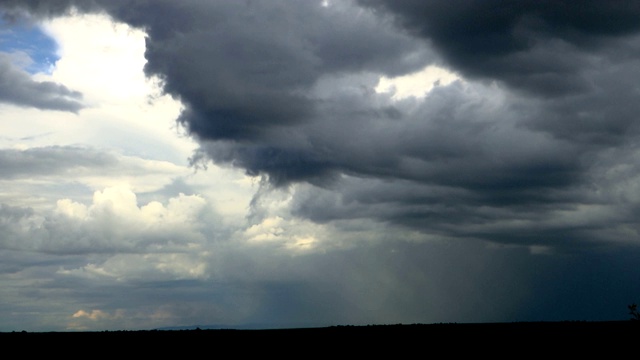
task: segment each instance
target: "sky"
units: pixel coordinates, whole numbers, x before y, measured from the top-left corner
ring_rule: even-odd
[[[156,0],[0,0],[0,331],[76,331],[133,330],[188,326],[267,328],[386,324],[628,320],[628,305],[640,301],[640,90],[640,4],[634,1],[588,1],[276,0],[272,1]]]

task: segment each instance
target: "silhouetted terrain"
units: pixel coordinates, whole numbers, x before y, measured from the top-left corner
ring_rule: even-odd
[[[460,324],[345,326],[314,328],[259,330],[171,330],[37,333],[21,332],[0,333],[0,340],[7,353],[21,351],[20,355],[66,355],[87,357],[160,359],[169,358],[270,358],[274,356],[280,359],[295,358],[366,359],[389,358],[394,359],[431,358],[468,358],[482,356],[513,359],[544,358],[566,358],[570,359],[598,357],[608,359],[627,358],[636,352],[640,331],[640,321],[612,322],[587,322]]]
[[[468,324],[449,323],[433,324],[347,326],[336,326],[313,328],[272,329],[254,330],[220,329],[108,331],[86,332],[10,332],[0,333],[0,338],[3,344],[11,344],[12,340],[29,342],[33,344],[50,341],[60,344],[101,344],[106,345],[131,343],[154,346],[171,344],[208,345],[227,346],[238,341],[251,341],[253,345],[255,340],[284,341],[290,341],[296,344],[334,345],[340,343],[356,346],[386,346],[400,340],[403,346],[412,346],[425,341],[438,346],[437,340],[482,340],[526,342],[538,347],[545,345],[544,341],[569,343],[580,342],[586,347],[594,344],[585,341],[591,339],[617,339],[621,341],[627,339],[636,339],[627,346],[635,347],[640,334],[640,321],[579,322],[570,321],[563,322],[472,323]]]

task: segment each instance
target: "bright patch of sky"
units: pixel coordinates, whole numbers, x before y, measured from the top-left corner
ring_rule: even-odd
[[[417,72],[392,78],[381,77],[378,84],[375,89],[379,93],[391,93],[394,100],[398,100],[410,97],[414,97],[419,98],[424,96],[430,92],[434,87],[447,85],[454,81],[460,79],[457,75],[442,68],[435,66],[428,66]]]
[[[59,58],[57,51],[57,45],[54,39],[39,26],[25,23],[11,24],[0,17],[0,51],[9,54],[17,66],[32,74],[43,73],[50,74],[56,62]]]

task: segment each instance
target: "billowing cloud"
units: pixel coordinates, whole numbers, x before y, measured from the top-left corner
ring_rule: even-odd
[[[197,226],[198,215],[205,205],[204,200],[194,195],[187,196],[182,194],[175,198],[170,199],[166,205],[154,200],[139,207],[136,195],[127,188],[114,187],[95,192],[93,196],[92,204],[87,205],[67,199],[60,199],[51,214],[36,213],[32,209],[15,207],[3,204],[1,210],[3,230],[2,248],[59,253],[110,252],[114,251],[128,253],[145,251],[148,245],[160,251],[165,246],[203,242],[203,237],[195,230],[188,230],[192,226]],[[149,239],[154,239],[154,243],[148,243]]]
[[[277,188],[304,182],[319,186],[314,192],[328,190],[335,199],[328,208],[323,200],[295,197],[296,215],[325,222],[345,213],[414,228],[426,233],[535,246],[559,246],[583,239],[617,238],[590,231],[591,225],[558,221],[558,211],[571,218],[585,211],[604,211],[618,223],[625,224],[624,206],[601,190],[625,179],[603,178],[600,174],[629,156],[637,131],[634,75],[639,67],[633,54],[638,50],[634,9],[598,3],[591,7],[565,8],[565,4],[529,2],[495,13],[493,2],[471,2],[454,6],[432,2],[393,2],[375,1],[327,3],[253,2],[138,2],[131,4],[99,1],[21,4],[43,15],[101,8],[116,19],[146,31],[145,73],[160,78],[165,92],[179,99],[185,108],[177,119],[201,145],[192,160],[231,164],[254,176],[264,176]],[[380,81],[417,72],[434,65],[460,76],[423,86],[429,91],[424,96],[399,98],[380,89]],[[595,13],[619,19],[610,27]],[[546,219],[555,219],[548,229],[537,226]],[[625,157],[610,157],[626,145]],[[519,224],[516,228],[528,236],[513,235],[514,228],[509,224]],[[551,242],[549,232],[564,235]]]
[[[603,68],[602,59],[625,57],[637,51],[637,47],[623,40],[637,34],[640,29],[637,20],[640,15],[640,7],[633,3],[592,1],[570,4],[553,1],[522,1],[514,2],[492,1],[466,1],[462,3],[450,3],[435,1],[413,1],[359,0],[361,4],[387,10],[396,16],[397,23],[411,33],[431,43],[451,66],[471,77],[504,82],[509,86],[547,96],[555,96],[572,92],[589,90],[592,85],[584,72]]]

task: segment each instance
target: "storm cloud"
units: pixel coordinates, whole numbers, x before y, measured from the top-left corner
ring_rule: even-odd
[[[640,27],[637,20],[640,15],[640,6],[633,2],[619,1],[615,2],[589,1],[574,3],[551,1],[468,1],[453,3],[438,1],[411,1],[360,0],[361,4],[395,14],[396,22],[407,31],[430,42],[451,66],[471,77],[503,82],[510,87],[535,93],[544,96],[556,96],[573,92],[586,91],[592,87],[586,72],[590,70],[604,70],[603,59],[627,57],[637,51],[637,43],[624,41],[636,36]]]
[[[164,91],[183,102],[184,108],[178,120],[202,146],[191,160],[233,165],[253,176],[264,176],[276,189],[307,182],[317,187],[295,196],[298,216],[325,221],[341,218],[346,213],[448,236],[474,237],[506,243],[557,246],[586,239],[618,238],[619,226],[638,227],[624,214],[629,205],[619,203],[619,192],[630,193],[629,176],[636,176],[627,160],[637,155],[637,86],[633,80],[639,75],[637,56],[640,44],[637,7],[616,2],[579,3],[474,1],[452,4],[437,1],[285,2],[132,2],[33,2],[25,4],[37,13],[50,16],[74,8],[87,11],[101,8],[114,18],[146,31],[145,74],[161,79]],[[433,88],[424,98],[397,99],[374,90],[381,75],[390,78],[418,71],[428,65],[437,65],[460,75],[460,80]],[[591,231],[599,225],[558,221],[558,212],[571,218],[585,211],[602,212],[616,220],[601,231]],[[326,191],[337,199],[330,204],[310,194]],[[518,223],[518,237],[506,223]],[[624,167],[626,175],[616,175]]]
[[[0,88],[4,124],[0,157],[0,285],[4,329],[104,329],[216,324],[282,326],[388,323],[547,320],[604,320],[625,318],[627,304],[637,300],[640,197],[640,145],[638,89],[640,37],[637,6],[630,2],[484,1],[260,1],[0,0],[0,8],[7,23],[19,19],[44,28],[64,49],[47,82],[17,65],[9,53],[0,59],[1,79],[14,79]]]
[[[528,319],[579,318],[589,305],[600,310],[592,318],[615,318],[614,311],[600,311],[613,302],[619,305],[638,291],[634,282],[640,226],[640,130],[638,126],[640,61],[640,7],[633,2],[483,1],[206,1],[0,0],[6,16],[26,16],[34,19],[101,14],[145,32],[144,74],[181,105],[175,121],[198,146],[189,159],[193,166],[239,169],[255,182],[246,208],[213,179],[218,204],[195,192],[208,186],[182,184],[182,170],[167,163],[138,160],[87,147],[51,146],[0,150],[0,181],[113,174],[140,185],[145,170],[174,177],[172,185],[151,186],[147,193],[116,186],[93,187],[93,198],[82,201],[64,198],[45,211],[21,203],[0,205],[0,246],[28,262],[31,250],[59,256],[69,263],[54,276],[83,283],[98,279],[136,285],[140,299],[153,300],[160,313],[141,315],[145,319],[160,319],[164,309],[185,322],[206,318],[224,321],[303,319],[316,323],[342,320],[355,323],[426,318],[435,321],[513,319],[512,314]],[[14,85],[0,85],[0,101],[45,109],[79,111],[81,95],[56,83],[39,83],[0,56],[0,79],[12,79]],[[450,76],[412,84],[418,91],[402,97],[399,85],[380,91],[380,80],[413,75],[427,68],[438,68]],[[120,325],[122,301],[101,288],[100,311],[78,311],[75,320],[106,319]],[[170,289],[193,296],[188,306],[157,300]],[[224,210],[247,213],[242,222],[221,220]],[[114,141],[122,141],[125,130],[118,127]],[[590,294],[594,288],[603,296],[595,299]],[[233,177],[234,184],[251,182]]]

